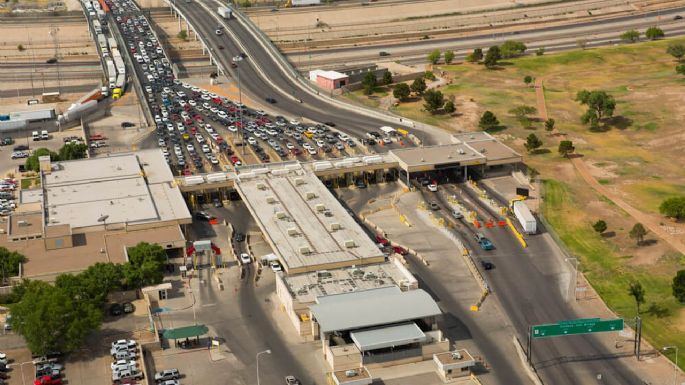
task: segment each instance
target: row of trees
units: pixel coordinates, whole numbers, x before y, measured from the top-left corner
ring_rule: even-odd
[[[661,28],[654,26],[648,28],[645,32],[645,37],[650,40],[656,40],[665,37],[664,31]],[[632,43],[639,41],[641,35],[639,31],[633,29],[625,32],[620,35],[620,39],[625,42]]]
[[[365,95],[370,95],[374,92],[376,87],[380,85],[388,85],[392,84],[393,80],[391,72],[386,70],[383,74],[381,82],[379,84],[376,74],[373,72],[367,72],[362,81],[362,85]]]
[[[39,148],[33,152],[33,154],[26,159],[25,166],[26,170],[38,172],[40,167],[38,157],[50,155],[51,161],[64,161],[68,160],[81,159],[86,157],[87,146],[82,143],[67,143],[59,149],[57,153],[46,148]]]
[[[0,286],[3,286],[7,284],[7,280],[11,277],[16,277],[19,273],[19,268],[20,264],[25,262],[26,258],[22,254],[12,251],[11,251],[4,247],[0,247]]]
[[[167,259],[163,247],[142,242],[128,250],[129,262],[125,264],[97,263],[79,274],[60,274],[53,285],[42,281],[32,281],[26,280],[16,287],[12,295],[14,303],[10,305],[12,315],[11,322],[12,328],[23,336],[32,352],[39,355],[51,351],[69,352],[79,348],[86,337],[100,326],[103,318],[108,294],[115,290],[124,289],[138,289],[142,287],[161,283],[163,276],[163,269]]]
[[[433,64],[437,64],[440,60],[441,57],[444,57],[444,62],[447,64],[451,64],[454,59],[455,55],[453,51],[446,51],[442,54],[441,51],[436,49],[428,54],[427,59],[429,63]]]

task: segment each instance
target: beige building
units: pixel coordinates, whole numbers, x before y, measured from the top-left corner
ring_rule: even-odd
[[[22,267],[22,277],[51,280],[61,273],[80,271],[97,262],[127,262],[126,249],[142,241],[158,244],[166,249],[171,256],[183,255],[186,241],[181,226],[192,222],[192,218],[170,171],[160,151],[156,149],[130,153],[112,154],[106,157],[51,163],[48,156],[41,159],[40,188],[21,191],[17,210],[1,224],[0,245],[25,255],[29,259]]]

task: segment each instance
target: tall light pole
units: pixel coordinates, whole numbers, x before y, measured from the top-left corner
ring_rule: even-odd
[[[574,283],[573,287],[574,293],[574,300],[578,301],[577,300],[577,293],[578,275],[578,271],[579,265],[580,263],[578,259],[574,257],[570,257],[565,259],[566,262],[573,261],[574,273]]]
[[[257,376],[257,385],[260,385],[259,365],[259,356],[263,354],[271,354],[271,350],[269,349],[256,353],[256,360],[257,368],[256,366]]]
[[[675,357],[674,372],[673,385],[676,385],[677,381],[678,361],[678,353],[679,351],[678,346],[673,345],[671,346],[667,346],[662,348],[662,351],[667,351],[672,349],[675,350]]]

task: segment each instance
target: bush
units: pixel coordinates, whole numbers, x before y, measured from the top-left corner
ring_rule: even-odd
[[[665,33],[664,32],[661,28],[654,26],[652,26],[647,29],[645,33],[646,38],[653,40],[659,39],[665,37]]]
[[[620,39],[626,42],[632,43],[637,42],[640,38],[640,33],[636,30],[630,30],[623,33],[620,37]]]
[[[495,114],[490,111],[485,111],[482,115],[479,121],[479,127],[484,130],[486,130],[491,129],[496,127],[500,124]]]
[[[446,64],[451,64],[454,59],[455,54],[454,53],[453,51],[449,51],[449,50],[444,53],[444,59]]]
[[[18,51],[23,52],[25,49],[23,45],[21,44],[20,43],[17,47]]]
[[[518,41],[508,40],[503,43],[500,47],[501,56],[503,59],[519,57],[519,56],[523,55],[527,48],[525,44]]]
[[[456,108],[453,102],[451,101],[449,101],[445,103],[444,108],[445,112],[449,114],[451,114],[455,112],[456,110]]]
[[[430,80],[432,81],[436,79],[436,78],[433,72],[431,71],[425,71],[424,76],[425,79]]]
[[[187,32],[186,30],[182,30],[177,34],[177,38],[181,39],[182,40],[186,41],[188,37]]]
[[[541,47],[536,50],[536,56],[543,56],[545,52],[545,49]]]
[[[433,64],[437,64],[439,60],[441,55],[440,51],[436,49],[437,50],[435,50],[428,54],[427,59],[429,63]]]
[[[681,196],[679,197],[672,197],[667,199],[662,202],[659,208],[660,213],[668,217],[673,218],[677,220],[685,219],[685,196]]]

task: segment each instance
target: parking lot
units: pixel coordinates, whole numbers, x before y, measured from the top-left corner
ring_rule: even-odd
[[[314,160],[352,156],[410,145],[410,141],[399,135],[392,136],[382,132],[369,133],[366,138],[353,138],[338,130],[333,122],[311,122],[279,116],[273,116],[264,111],[253,109],[239,102],[174,79],[169,63],[159,42],[152,31],[147,20],[137,7],[127,0],[113,1],[111,7],[122,36],[126,42],[125,46],[133,60],[136,73],[146,94],[146,98],[155,121],[158,146],[163,150],[174,173],[180,175],[226,170],[242,164],[263,163],[286,160]],[[242,54],[233,58],[232,67],[236,67],[249,58]],[[274,99],[266,98],[266,103],[278,103]]]

